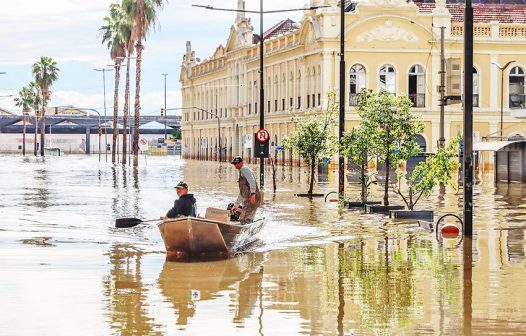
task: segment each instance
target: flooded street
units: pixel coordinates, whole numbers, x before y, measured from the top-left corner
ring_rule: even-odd
[[[336,203],[324,203],[323,198],[307,199],[292,196],[308,190],[306,169],[277,167],[278,191],[273,193],[270,170],[266,172],[265,202],[257,217],[266,216],[267,224],[259,235],[262,245],[247,253],[225,261],[190,263],[165,262],[165,248],[155,221],[128,229],[115,229],[114,220],[121,217],[155,219],[167,212],[176,197],[174,186],[183,178],[197,199],[198,213],[203,215],[207,207],[224,208],[237,197],[237,172],[231,164],[181,160],[177,157],[141,157],[139,170],[99,161],[97,156],[28,157],[0,156],[0,270],[2,306],[0,335],[200,335],[212,333],[216,335],[402,335],[521,335],[526,331],[526,186],[515,184],[494,184],[491,175],[482,176],[475,188],[474,231],[473,240],[435,240],[435,234],[419,227],[416,222],[396,222],[381,215],[363,213],[359,210],[338,211]],[[441,198],[438,194],[416,206],[420,209],[436,209],[435,216],[447,213],[462,214],[462,196],[451,191]],[[316,185],[315,191],[323,193],[337,190],[337,173],[332,173]],[[346,194],[359,199],[359,184],[347,185]],[[463,261],[463,247],[473,247],[473,263]],[[372,199],[382,199],[378,190],[373,190]],[[393,194],[392,204],[403,204]]]

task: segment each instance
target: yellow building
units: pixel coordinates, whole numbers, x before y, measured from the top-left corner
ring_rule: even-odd
[[[427,152],[435,151],[439,135],[439,129],[440,39],[441,27],[445,28],[445,58],[458,58],[463,65],[463,18],[464,4],[448,3],[444,0],[407,2],[403,0],[363,0],[346,6],[345,22],[346,108],[346,131],[360,122],[354,108],[355,95],[361,88],[378,89],[383,87],[394,93],[408,95],[414,102],[413,112],[422,115],[426,128],[419,140]],[[191,108],[198,107],[218,116],[221,129],[221,146],[229,157],[235,155],[252,156],[252,136],[259,128],[259,36],[254,34],[250,19],[240,12],[232,26],[225,46],[220,45],[210,58],[199,62],[188,41],[181,72],[183,106],[182,129],[183,153],[186,158],[216,159],[218,144],[218,121],[213,115]],[[265,128],[271,133],[271,154],[274,146],[282,144],[282,138],[295,129],[288,110],[300,111],[320,106],[327,92],[339,90],[340,11],[335,0],[310,0],[310,6],[328,5],[330,7],[304,11],[301,23],[283,20],[264,33]],[[525,103],[526,35],[526,4],[474,4],[474,142],[481,141],[484,136],[500,136],[501,88],[503,99],[503,136],[526,135],[526,128],[521,117],[526,117],[523,107]],[[463,117],[461,103],[445,107],[445,141],[462,132]],[[280,161],[295,159],[290,151],[277,156]],[[514,60],[502,73],[497,64],[503,65]],[[238,0],[238,8],[244,9],[244,1]]]

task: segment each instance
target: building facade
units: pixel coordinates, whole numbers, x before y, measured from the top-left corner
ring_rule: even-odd
[[[463,65],[463,20],[464,4],[440,0],[433,1],[371,0],[347,4],[345,18],[345,56],[346,74],[345,129],[348,130],[359,123],[360,119],[355,110],[356,94],[362,88],[377,90],[383,87],[395,94],[406,94],[413,102],[413,112],[421,115],[425,124],[425,129],[419,140],[421,146],[427,153],[436,150],[439,133],[440,108],[438,88],[440,84],[440,46],[441,26],[445,29],[445,58],[460,59],[458,64]],[[183,155],[188,158],[216,159],[219,143],[227,158],[235,155],[252,156],[252,136],[259,128],[259,36],[254,34],[250,19],[238,12],[225,46],[220,45],[210,58],[199,62],[188,41],[181,71],[183,107],[182,122]],[[310,6],[326,5],[330,7],[304,11],[301,23],[283,20],[264,33],[264,99],[265,128],[271,133],[271,153],[295,127],[290,114],[322,106],[327,92],[339,92],[340,10],[335,0],[310,0]],[[526,49],[526,3],[504,4],[502,0],[498,4],[474,3],[474,142],[481,141],[484,137],[499,136],[503,111],[503,136],[526,135],[525,115]],[[463,113],[461,104],[445,106],[445,141],[462,132]],[[285,162],[298,159],[288,150],[278,155],[280,161]],[[504,71],[499,68],[509,61],[513,61]],[[244,1],[238,0],[238,9],[244,9]],[[219,118],[221,139],[217,138]],[[193,108],[206,109],[210,114]]]

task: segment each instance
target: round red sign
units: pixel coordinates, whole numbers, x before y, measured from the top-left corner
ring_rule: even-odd
[[[270,136],[268,131],[264,129],[259,129],[256,134],[257,139],[261,142],[266,142],[268,141]]]

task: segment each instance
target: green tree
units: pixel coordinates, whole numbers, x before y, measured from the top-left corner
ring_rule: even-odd
[[[39,108],[40,100],[39,89],[36,83],[33,80],[27,87],[23,87],[19,92],[18,97],[14,98],[15,105],[22,108],[23,116],[23,133],[22,150],[22,154],[25,155],[26,147],[25,149],[26,137],[26,128],[27,118],[29,111],[34,110],[36,115]],[[36,145],[35,147],[35,156],[36,154]],[[35,123],[35,130],[36,128],[36,121]]]
[[[180,129],[177,129],[173,130],[170,136],[170,140],[174,141],[175,142],[177,140],[181,140],[181,131]]]
[[[35,81],[40,90],[41,96],[41,115],[40,113],[41,121],[41,143],[40,150],[41,156],[44,156],[45,136],[45,111],[51,95],[50,88],[54,82],[58,79],[58,74],[59,70],[55,61],[51,57],[41,56],[38,62],[34,63],[32,67],[32,72],[35,77]]]
[[[316,164],[323,158],[333,154],[338,140],[334,134],[334,128],[336,124],[336,118],[338,107],[335,101],[335,94],[329,92],[327,108],[321,111],[314,110],[309,110],[303,115],[294,115],[291,120],[296,123],[296,130],[282,141],[286,149],[290,148],[304,159],[310,168],[310,183],[308,193],[312,195]]]
[[[455,138],[450,141],[446,147],[438,150],[437,153],[427,158],[425,162],[420,162],[415,168],[411,174],[405,174],[398,170],[397,173],[397,183],[392,185],[394,191],[401,196],[408,209],[412,211],[421,198],[426,198],[430,196],[435,186],[439,183],[450,186],[456,190],[455,180],[453,177],[453,173],[457,165],[455,158],[458,154],[459,150],[459,138]],[[406,195],[402,189],[402,180],[405,180],[406,186]]]
[[[368,163],[374,152],[370,146],[371,138],[370,133],[360,125],[352,129],[348,132],[344,134],[340,144],[340,148],[341,154],[351,158],[352,162],[360,166],[361,202],[363,203],[367,202],[369,193],[370,185],[376,182],[375,178],[375,174],[368,173],[367,169]]]
[[[423,131],[424,125],[420,118],[410,112],[412,105],[411,99],[404,95],[396,96],[383,89],[377,92],[370,90],[364,89],[358,94],[356,110],[362,119],[361,125],[370,136],[371,141],[370,145],[374,150],[374,154],[378,157],[379,161],[385,163],[384,205],[389,205],[388,190],[389,192],[389,169],[400,161],[404,161],[420,152],[420,149],[415,140],[417,135]]]
[[[119,4],[113,3],[115,4],[110,4],[109,10],[110,14],[104,18],[105,24],[100,29],[102,37],[102,44],[107,43],[106,44],[110,51],[110,57],[114,62],[115,74],[114,97],[113,126],[112,153],[112,162],[115,163],[116,159],[116,149],[118,133],[118,99],[119,95],[120,67],[124,59],[128,54],[128,43],[130,39],[132,26],[131,25],[131,21],[126,15]],[[127,76],[129,77],[129,66],[128,68]],[[126,145],[126,140],[122,142]]]
[[[134,160],[134,166],[138,166],[138,147],[139,131],[140,109],[140,89],[141,71],[142,51],[144,47],[142,43],[145,40],[150,28],[154,27],[157,22],[157,10],[161,8],[165,1],[163,0],[123,0],[122,5],[125,12],[133,19],[132,35],[131,33],[132,39],[135,43],[136,55],[136,74],[135,93],[134,138],[133,146]]]

